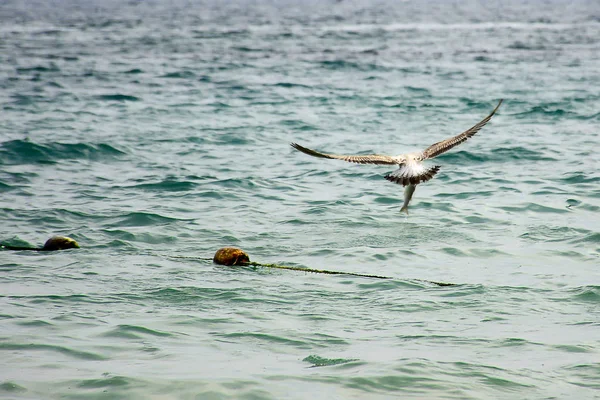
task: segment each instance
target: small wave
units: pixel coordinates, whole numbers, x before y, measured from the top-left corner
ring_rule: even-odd
[[[540,152],[531,150],[520,146],[504,148],[501,147],[494,149],[488,153],[476,153],[463,150],[452,153],[447,153],[439,157],[445,161],[448,160],[452,162],[460,163],[469,162],[488,163],[492,162],[499,163],[509,163],[515,160],[540,161],[559,161],[552,157],[545,156]]]
[[[292,127],[297,130],[302,131],[314,131],[318,130],[318,128],[312,125],[305,123],[304,121],[291,119],[293,120],[283,120],[279,122],[282,125]]]
[[[571,208],[572,207],[578,207],[582,205],[583,203],[580,201],[576,199],[567,199],[567,207]],[[535,192],[532,194],[536,194]]]
[[[315,355],[310,355],[305,358],[302,361],[310,363],[312,367],[316,367],[331,366],[343,364],[359,361],[358,359],[350,359],[338,358],[334,359],[326,358]]]
[[[527,203],[522,206],[510,206],[498,207],[501,209],[510,212],[515,212],[519,213],[523,212],[546,213],[567,213],[570,211],[566,208],[562,208],[551,207],[535,203]]]
[[[234,29],[230,30],[193,30],[192,33],[194,38],[209,39],[227,38],[232,39],[236,37],[241,37],[249,35],[250,31],[246,29],[239,29],[237,30]]]
[[[507,46],[507,48],[515,50],[532,50],[534,51],[547,50],[547,47],[542,45],[537,44],[539,45],[528,44],[521,41],[517,41]]]
[[[19,94],[15,94],[10,97],[13,99],[9,104],[3,107],[8,110],[14,110],[13,106],[27,107],[28,106],[35,106],[39,103],[49,102],[49,100],[45,97],[41,95],[31,95]]]
[[[176,325],[182,325],[189,326],[189,325],[201,327],[205,327],[209,326],[211,327],[218,326],[222,324],[230,324],[233,320],[229,318],[206,318],[185,316],[181,321],[171,322]]]
[[[585,286],[576,288],[569,290],[569,294],[573,300],[589,303],[596,303],[600,304],[600,286],[595,286],[591,285],[589,286]]]
[[[150,329],[142,326],[128,325],[118,325],[117,327],[101,335],[107,337],[121,338],[130,339],[141,339],[147,335],[151,336],[164,337],[168,337],[175,336],[171,333],[165,332],[157,330]]]
[[[214,199],[234,199],[238,197],[239,196],[231,191],[227,192],[225,192],[221,190],[206,190],[197,193],[194,195],[201,198]]]
[[[252,178],[248,177],[249,178],[241,178],[235,179],[237,178],[224,179],[214,182],[219,186],[230,188],[235,188],[239,189],[241,188],[252,189],[256,188],[256,184]]]
[[[71,144],[56,143],[40,144],[35,143],[28,140],[13,140],[0,144],[0,165],[41,164],[55,164],[66,159],[82,159],[91,160],[112,159],[117,158],[125,153],[110,145],[101,143],[96,145],[83,143]]]
[[[96,99],[104,101],[110,101],[125,102],[130,101],[134,102],[136,101],[140,101],[141,99],[135,96],[120,94],[107,94],[105,95],[101,95],[95,96]]]
[[[519,119],[528,118],[532,116],[539,115],[547,117],[557,117],[570,116],[577,117],[576,113],[559,108],[551,109],[547,109],[550,107],[554,107],[554,105],[547,104],[549,105],[541,105],[535,106],[529,110],[521,113],[513,114],[514,117]]]
[[[401,204],[403,201],[403,199],[397,196],[393,197],[387,196],[379,196],[374,199],[375,203],[394,205]]]
[[[138,242],[156,245],[167,244],[172,243],[176,241],[175,237],[169,235],[153,234],[145,232],[140,232],[134,233],[125,231],[120,229],[118,230],[105,230],[106,233],[119,241],[127,243],[130,242]],[[163,223],[158,225],[164,225]],[[133,226],[139,226],[138,224]]]
[[[328,60],[324,61],[320,61],[318,64],[327,69],[334,70],[350,69],[354,69],[362,71],[369,71],[387,69],[382,66],[374,63],[363,63],[365,64],[350,61],[342,60]]]
[[[222,109],[229,108],[233,107],[229,104],[224,102],[216,101],[218,102],[212,102],[205,105],[208,106],[214,107],[217,109]]]
[[[585,388],[589,388],[597,390],[600,389],[600,384],[598,378],[600,375],[600,363],[592,363],[588,364],[581,364],[565,367],[565,368],[569,373],[574,375],[577,379],[570,378],[569,383],[577,386]]]
[[[58,82],[52,81],[48,81],[45,85],[45,86],[55,88],[63,89],[64,87],[60,84]]]
[[[572,243],[596,243],[600,244],[600,233],[592,233],[590,234],[585,236],[585,237],[573,240]]]
[[[131,21],[126,19],[102,17],[97,20],[86,20],[86,26],[90,28],[98,28],[100,29],[119,26],[127,28],[132,28],[133,26]]]
[[[162,303],[187,304],[198,306],[201,300],[207,299],[220,300],[231,302],[249,302],[266,303],[271,302],[271,300],[258,297],[254,290],[247,290],[237,289],[233,290],[216,288],[188,287],[182,287],[164,288],[149,290],[146,297],[151,300],[159,301]],[[285,300],[280,303],[288,303]]]
[[[54,325],[46,321],[40,320],[30,320],[28,321],[22,321],[15,323],[18,325],[29,327],[33,327],[37,328],[42,327],[49,327],[54,326]]]
[[[256,48],[254,48],[246,46],[235,46],[231,48],[234,50],[241,52],[255,53],[258,52],[265,52],[269,51],[268,49]]]
[[[193,72],[189,71],[177,71],[179,72],[174,72],[165,74],[161,76],[161,78],[178,79],[192,79],[196,77],[196,76]]]
[[[557,227],[542,225],[537,225],[529,229],[529,231],[524,233],[519,236],[522,239],[530,240],[536,242],[558,242],[571,241],[589,233],[588,230],[577,229],[569,227]]]
[[[49,66],[41,66],[23,67],[17,68],[17,72],[20,74],[38,73],[55,72],[59,72],[60,68],[56,65],[52,63],[51,62]]]
[[[8,381],[0,384],[0,392],[17,393],[23,393],[27,391],[27,388],[24,387],[17,384],[13,382]]]
[[[140,184],[129,187],[127,188],[146,190],[146,191],[169,192],[190,191],[199,185],[189,181],[182,181],[174,179],[166,179],[160,182]]]
[[[57,29],[48,29],[46,30],[42,30],[33,32],[34,35],[39,36],[58,36],[63,34],[67,32]]]
[[[555,348],[554,349],[571,353],[593,353],[595,352],[593,347],[589,346],[579,345],[555,345],[551,347]]]
[[[287,88],[304,88],[311,89],[314,87],[313,86],[295,83],[289,82],[278,82],[278,83],[270,85],[265,85],[268,86],[278,87]]]
[[[115,376],[111,377],[97,379],[89,379],[81,381],[77,383],[77,387],[87,389],[111,388],[115,387],[126,386],[131,384],[131,380],[125,377],[121,376]]]
[[[495,196],[497,193],[497,191],[474,191],[470,192],[466,190],[465,192],[453,193],[439,193],[435,195],[435,197],[446,198],[467,199],[480,197],[487,198]]]
[[[86,351],[76,350],[68,347],[55,345],[30,343],[32,344],[10,343],[0,343],[0,350],[19,351],[38,351],[43,350],[56,352],[73,358],[86,360],[99,361],[107,359],[99,354]]]
[[[116,239],[114,239],[107,242],[103,242],[103,243],[95,246],[93,247],[100,249],[104,248],[107,249],[113,249],[120,248],[125,249],[134,250],[134,248],[129,241]]]
[[[90,297],[86,295],[79,295],[44,295],[22,296],[10,296],[11,298],[20,299],[28,299],[33,304],[58,303],[64,304],[79,303],[104,303],[104,301],[100,301],[96,299]]]
[[[457,257],[470,257],[470,255],[463,251],[455,247],[443,247],[445,248],[440,248],[439,251],[443,252],[449,255],[451,255]]]
[[[600,182],[600,176],[590,176],[588,174],[581,172],[576,172],[558,180],[561,182],[569,184],[574,184],[593,183]]]
[[[450,202],[444,202],[440,201],[432,202],[422,201],[412,206],[414,210],[415,209],[423,208],[427,209],[438,210],[446,213],[450,213],[454,212],[454,203]]]
[[[462,297],[477,296],[486,293],[488,289],[482,285],[453,285],[447,287],[447,291],[443,292],[439,297],[450,298],[457,298]],[[475,306],[475,304],[472,305]]]
[[[425,96],[431,97],[431,93],[428,89],[419,87],[409,86],[404,86],[404,89],[408,91],[409,93],[427,95]]]
[[[290,345],[296,348],[307,349],[312,347],[310,344],[304,341],[296,340],[274,335],[261,333],[247,332],[236,332],[226,334],[216,333],[213,335],[226,339],[234,339],[236,342],[240,339],[248,339],[262,341],[269,343],[276,344]]]
[[[78,61],[80,57],[72,56],[67,56],[59,54],[46,54],[42,56],[42,57],[49,60],[53,60],[72,61]]]
[[[362,377],[357,377],[347,378],[346,386],[350,388],[359,389],[366,393],[380,391],[382,390],[395,392],[400,391],[404,392],[416,389],[438,390],[442,391],[447,389],[446,383],[438,380],[434,378],[428,377],[424,374],[410,374]]]
[[[519,338],[507,338],[495,342],[495,346],[498,347],[519,347],[531,345],[540,345],[540,343],[531,342],[525,339]]]
[[[449,368],[456,368],[457,372],[451,372],[450,375],[462,375],[474,378],[487,386],[499,386],[504,390],[511,388],[517,388],[532,387],[531,385],[517,382],[508,378],[507,374],[509,371],[493,366],[476,364],[464,362],[453,362],[451,363],[445,363]]]
[[[121,227],[126,226],[132,227],[149,226],[164,225],[172,223],[179,220],[175,218],[166,217],[155,213],[137,212],[131,212],[111,220],[110,223],[111,226],[117,226]]]
[[[380,54],[378,49],[372,48],[370,49],[366,49],[359,52],[359,54],[368,55],[374,55],[376,56]]]
[[[406,279],[405,280],[397,279],[383,280],[371,283],[359,283],[356,287],[364,291],[368,291],[379,292],[385,290],[410,289],[419,289],[430,288],[435,285],[431,283],[426,281]]]
[[[600,112],[597,112],[592,114],[586,115],[580,115],[574,118],[581,120],[600,120]]]
[[[484,55],[478,55],[473,57],[473,60],[477,62],[492,62],[494,59],[492,57]]]
[[[9,191],[17,189],[17,187],[15,186],[10,185],[1,181],[0,182],[0,193],[9,192]]]

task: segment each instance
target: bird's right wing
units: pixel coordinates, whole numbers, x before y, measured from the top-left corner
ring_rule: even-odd
[[[297,150],[311,156],[320,158],[337,159],[349,162],[363,164],[397,165],[401,163],[397,158],[385,155],[337,155],[317,152],[317,151],[304,147],[296,143],[291,143],[291,146]]]
[[[435,143],[423,151],[424,159],[428,159],[433,158],[441,154],[462,143],[477,133],[481,128],[487,124],[494,115],[504,100],[501,99],[493,111],[486,117],[478,123],[469,129],[460,134],[448,139]]]

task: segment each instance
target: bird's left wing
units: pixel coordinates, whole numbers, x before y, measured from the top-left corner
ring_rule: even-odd
[[[477,133],[481,128],[487,124],[503,102],[502,98],[495,109],[486,117],[474,126],[462,133],[451,138],[433,144],[423,151],[423,159],[433,158],[441,154],[462,143]]]
[[[333,159],[337,159],[349,162],[363,164],[372,164],[395,165],[402,163],[397,158],[385,155],[337,155],[317,152],[317,151],[304,147],[296,143],[291,143],[292,147],[299,151],[314,157]]]

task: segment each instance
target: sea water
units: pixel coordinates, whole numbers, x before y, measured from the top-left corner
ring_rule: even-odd
[[[588,399],[600,397],[600,69],[600,4],[596,1],[289,1],[196,1],[4,0],[0,5],[0,239],[4,244],[38,246],[55,233],[73,237],[82,248],[56,252],[0,251],[0,397],[15,399],[65,398],[76,399]],[[420,149],[464,131],[485,117],[503,97],[504,103],[488,125],[468,141],[427,164],[442,166],[435,179],[418,186],[406,215],[400,213],[404,189],[382,178],[395,167],[353,164],[310,157],[291,148],[289,142],[336,154],[399,154]],[[214,251],[225,246],[241,247],[256,262],[390,277],[384,280],[347,275],[329,275],[256,267],[226,268],[212,264]],[[441,287],[428,281],[452,283]]]

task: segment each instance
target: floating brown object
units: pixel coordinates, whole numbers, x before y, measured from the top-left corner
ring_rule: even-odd
[[[77,242],[73,239],[68,237],[60,236],[54,236],[47,240],[43,247],[35,247],[13,246],[8,245],[0,244],[0,248],[8,250],[20,250],[43,251],[52,251],[76,248],[80,247]]]
[[[60,236],[54,236],[46,241],[42,249],[44,251],[51,251],[69,249],[74,248],[78,248],[80,247],[77,242],[73,239],[68,237]]]
[[[245,252],[240,249],[231,247],[226,247],[218,250],[215,254],[213,260],[214,263],[228,266],[239,265],[247,263],[250,261],[249,256]]]

